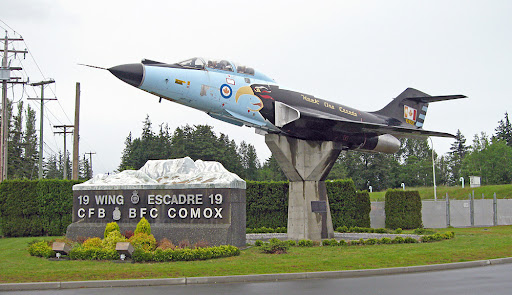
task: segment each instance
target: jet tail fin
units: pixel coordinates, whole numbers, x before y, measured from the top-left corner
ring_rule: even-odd
[[[461,95],[432,96],[412,88],[408,88],[404,91],[392,101],[382,109],[372,113],[379,115],[381,115],[393,118],[401,122],[407,123],[419,128],[422,128],[426,117],[429,103],[434,102],[456,99],[464,98],[467,96]]]

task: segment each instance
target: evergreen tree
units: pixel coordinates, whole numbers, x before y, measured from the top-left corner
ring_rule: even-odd
[[[436,162],[436,184],[441,185],[448,185],[449,183],[449,166],[448,168],[449,162],[449,156],[440,156]]]
[[[277,162],[277,161],[273,155],[270,156],[265,162],[259,171],[258,180],[263,181],[286,181],[287,179],[285,175]]]
[[[461,171],[462,163],[467,154],[469,149],[466,145],[466,139],[462,134],[459,129],[456,134],[455,142],[451,144],[449,155],[450,155],[448,169],[449,167],[449,182],[452,184],[457,184],[461,175]]]
[[[18,104],[17,113],[12,119],[11,127],[9,131],[8,144],[8,172],[7,174],[9,179],[23,178],[23,144],[22,140],[23,136],[23,102],[20,101]]]
[[[512,126],[509,119],[508,114],[508,112],[505,113],[505,118],[499,121],[499,125],[498,126],[495,130],[496,130],[496,135],[492,138],[494,139],[505,142],[508,146],[512,147]]]
[[[87,180],[92,178],[93,173],[90,164],[89,160],[87,159],[85,154],[84,153],[83,158],[79,163],[80,165],[79,174],[79,179]]]
[[[242,141],[239,147],[239,153],[241,160],[242,167],[244,168],[244,178],[248,180],[257,180],[258,176],[258,170],[260,165],[258,159],[254,145],[248,144],[244,141]]]
[[[24,137],[23,141],[24,145],[23,174],[25,178],[33,179],[37,178],[37,170],[38,172],[37,164],[39,155],[38,148],[36,129],[36,114],[34,110],[28,104],[25,116],[26,120]]]
[[[167,127],[161,126],[159,135],[156,135],[152,130],[152,124],[148,115],[143,123],[143,128],[141,138],[132,139],[131,131],[125,141],[125,145],[118,170],[121,171],[129,169],[139,169],[149,160],[169,159],[171,155],[171,141],[170,143]]]
[[[59,159],[63,157],[62,156],[59,151],[59,155],[50,155],[46,161],[44,161],[44,178],[49,179],[62,179],[62,171],[60,170]]]

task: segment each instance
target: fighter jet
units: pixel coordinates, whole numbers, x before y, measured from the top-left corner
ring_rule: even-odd
[[[164,99],[185,105],[205,112],[212,117],[235,125],[255,127],[258,134],[278,133],[291,137],[306,140],[340,142],[346,150],[359,150],[369,152],[396,153],[400,147],[399,137],[425,137],[430,136],[455,137],[447,133],[423,130],[429,103],[467,97],[462,95],[433,96],[409,87],[380,110],[373,112],[365,112],[337,103],[318,98],[312,95],[281,88],[274,80],[252,68],[225,60],[218,60],[196,57],[181,62],[169,64],[145,59],[139,63],[119,65],[108,69],[115,76],[126,83]]]

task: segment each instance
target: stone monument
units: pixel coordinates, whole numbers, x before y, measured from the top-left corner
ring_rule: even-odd
[[[68,226],[66,236],[73,239],[80,237],[103,237],[105,225],[110,222],[117,222],[122,232],[129,230],[133,231],[142,217],[146,218],[151,224],[152,233],[157,240],[166,238],[176,244],[186,239],[192,244],[199,241],[207,241],[211,246],[229,244],[240,247],[246,245],[246,182],[236,175],[226,170],[220,163],[200,160],[194,161],[187,157],[173,160],[149,160],[139,171],[127,170],[114,175],[99,175],[86,182],[73,186],[73,223]]]

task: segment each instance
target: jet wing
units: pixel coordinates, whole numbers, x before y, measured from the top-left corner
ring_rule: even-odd
[[[382,124],[366,122],[355,121],[323,112],[317,110],[294,106],[294,108],[300,112],[300,120],[328,121],[327,126],[332,126],[331,128],[338,131],[344,131],[352,133],[375,133],[379,135],[386,134],[390,134],[399,137],[408,137],[423,138],[431,136],[441,137],[456,138],[452,134],[440,132],[424,130],[419,128],[409,128],[397,126],[393,126]]]

